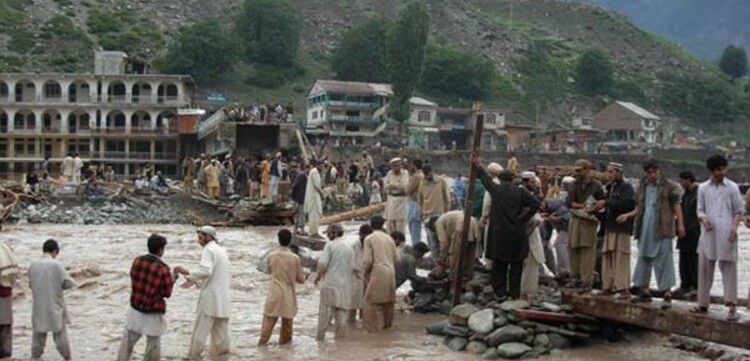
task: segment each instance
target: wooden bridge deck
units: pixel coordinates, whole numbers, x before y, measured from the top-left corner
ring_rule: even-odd
[[[713,306],[708,314],[703,315],[690,313],[689,309],[696,304],[674,300],[671,309],[661,310],[661,301],[656,299],[651,303],[632,303],[627,300],[617,300],[612,297],[582,295],[572,292],[567,292],[563,294],[564,302],[571,304],[576,312],[601,319],[632,325],[656,331],[677,334],[717,343],[743,348],[750,349],[750,316],[744,308],[738,308],[741,318],[739,322],[731,322],[726,320],[726,308],[722,306]]]

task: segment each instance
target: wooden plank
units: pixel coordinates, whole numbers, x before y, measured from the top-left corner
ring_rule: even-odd
[[[326,217],[321,220],[321,225],[327,225],[329,224],[347,221],[357,218],[365,217],[374,214],[383,212],[385,208],[385,202],[355,209],[351,211],[338,214]]]
[[[327,243],[326,239],[310,237],[307,236],[293,235],[292,241],[299,246],[309,248],[315,251],[322,251]]]
[[[665,310],[660,309],[660,303],[631,303],[626,300],[618,300],[608,297],[599,297],[568,292],[564,292],[563,297],[564,302],[571,304],[576,312],[603,319],[645,328],[651,330],[676,334],[746,349],[750,349],[750,324],[743,322],[730,322],[725,319],[725,315],[712,314],[702,315],[689,313],[687,306],[693,306],[693,304],[680,305],[676,303],[671,309]]]
[[[465,255],[468,251],[468,239],[470,228],[473,208],[475,183],[476,177],[476,166],[474,162],[470,162],[469,176],[464,209],[464,215],[460,238],[459,257],[457,258],[456,275],[452,275],[454,279],[452,303],[455,308],[460,302],[463,279],[463,268],[462,261]],[[477,114],[475,121],[474,135],[472,144],[471,157],[478,156],[481,148],[481,137],[483,132],[484,114]]]

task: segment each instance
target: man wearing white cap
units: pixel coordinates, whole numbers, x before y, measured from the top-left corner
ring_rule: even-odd
[[[545,254],[545,249],[542,243],[540,229],[542,217],[537,214],[526,222],[525,226],[528,238],[529,246],[529,253],[524,262],[521,280],[521,296],[528,298],[538,292],[539,274],[540,266],[545,263],[546,259]],[[522,183],[521,187],[527,190],[541,203],[542,199],[540,196],[536,174],[534,172],[526,171],[522,173]],[[553,265],[552,269],[556,268]]]
[[[304,210],[308,218],[308,223],[309,233],[312,237],[319,238],[323,238],[319,233],[320,220],[323,210],[322,206],[323,190],[321,182],[321,178],[319,169],[320,164],[315,161],[311,161],[312,166],[309,171],[305,194],[304,205]]]
[[[485,258],[485,248],[488,237],[487,233],[489,230],[488,226],[492,201],[491,195],[485,190],[483,199],[481,219],[482,228],[484,229],[483,234],[482,241],[477,244],[477,254],[480,259],[484,258],[485,263],[489,267],[491,267],[491,261],[489,258]],[[493,183],[500,184],[499,176],[504,170],[500,164],[493,162],[487,166],[487,173],[492,179]]]
[[[174,271],[185,276],[187,280],[181,287],[188,288],[196,285],[200,290],[197,308],[197,318],[190,345],[188,357],[192,359],[200,359],[209,333],[211,337],[211,355],[216,356],[228,353],[230,348],[230,341],[228,329],[229,319],[231,311],[229,282],[230,278],[230,262],[225,250],[219,245],[214,227],[204,226],[198,229],[198,242],[203,248],[201,260],[197,268],[189,270],[177,266]]]
[[[386,224],[387,232],[390,233],[397,231],[405,233],[407,217],[407,199],[406,192],[409,185],[409,175],[407,171],[402,168],[402,158],[394,158],[389,162],[391,169],[387,174],[384,180],[384,190],[388,195],[384,215],[387,222]]]

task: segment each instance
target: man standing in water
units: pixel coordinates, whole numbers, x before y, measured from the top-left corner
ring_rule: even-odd
[[[389,232],[397,231],[405,233],[407,217],[407,199],[406,194],[409,183],[409,175],[407,171],[402,168],[402,162],[401,158],[394,158],[389,162],[391,169],[387,174],[384,180],[384,189],[387,195],[386,206],[384,214],[387,225],[386,227]]]
[[[706,162],[707,167],[711,174],[711,178],[699,186],[697,213],[704,232],[700,236],[698,247],[699,264],[698,279],[698,306],[691,311],[699,313],[706,313],[710,302],[710,293],[714,278],[714,272],[717,261],[722,275],[725,305],[729,308],[727,320],[732,321],[740,320],[736,310],[737,302],[737,292],[738,228],[743,210],[742,196],[736,183],[726,178],[726,172],[728,164],[727,159],[720,155],[715,155],[708,158]]]
[[[160,337],[166,332],[166,321],[164,316],[166,311],[166,299],[171,296],[176,275],[172,274],[168,265],[162,260],[167,242],[166,238],[160,235],[152,234],[147,241],[148,253],[137,257],[133,262],[130,273],[131,281],[131,294],[130,303],[125,330],[122,338],[117,361],[129,361],[134,347],[143,334],[147,337],[147,343],[144,355],[144,361],[159,361],[161,357]]]
[[[60,262],[56,260],[60,251],[58,243],[51,239],[45,242],[43,246],[44,255],[42,259],[32,262],[29,267],[30,286],[33,298],[32,319],[32,358],[40,358],[44,352],[48,332],[52,332],[57,349],[61,356],[66,360],[72,360],[71,351],[67,333],[67,325],[70,321],[63,295],[63,291],[74,287],[74,281],[65,270]]]
[[[685,233],[681,205],[682,190],[680,186],[661,175],[659,167],[655,160],[647,160],[644,164],[643,168],[646,175],[641,181],[638,192],[639,197],[637,206],[633,211],[619,216],[617,222],[624,225],[631,218],[636,217],[636,226],[634,234],[638,240],[638,257],[633,276],[633,284],[640,289],[639,295],[633,298],[633,302],[652,302],[649,288],[651,275],[653,269],[657,279],[658,290],[664,292],[662,308],[669,308],[671,304],[671,288],[675,283],[675,275],[672,246],[672,241],[675,236],[675,228],[679,237],[684,237]]]
[[[284,345],[292,342],[293,328],[293,320],[297,312],[297,302],[295,290],[295,283],[305,283],[306,277],[303,273],[300,258],[291,251],[289,247],[292,241],[292,235],[289,230],[283,229],[278,232],[279,248],[270,254],[268,260],[269,264],[268,268],[271,276],[271,281],[268,294],[265,302],[263,322],[258,346],[266,346],[270,338],[278,318],[282,319],[279,341],[279,345]]]
[[[175,272],[186,276],[187,282],[180,287],[189,288],[195,285],[200,289],[200,293],[197,308],[197,318],[190,345],[188,357],[192,359],[199,359],[206,343],[206,338],[211,335],[211,356],[218,356],[228,353],[230,349],[230,342],[228,326],[231,310],[229,281],[230,277],[230,262],[225,250],[218,243],[216,231],[212,226],[203,226],[197,230],[199,246],[203,247],[201,260],[197,268],[190,270],[180,267],[175,267]]]
[[[364,239],[363,265],[367,282],[365,293],[365,300],[363,320],[364,328],[369,332],[375,332],[381,328],[378,324],[378,310],[383,313],[382,329],[388,329],[392,327],[396,297],[395,290],[395,265],[400,261],[394,240],[386,233],[383,228],[385,221],[381,216],[375,216],[369,221],[374,232]]]
[[[16,257],[12,249],[4,242],[0,242],[0,358],[7,358],[12,356],[12,326],[13,322],[12,301],[12,289],[15,284],[20,271],[18,265]]]
[[[356,258],[353,249],[344,240],[336,240],[344,235],[344,228],[339,224],[331,224],[327,230],[327,235],[330,241],[326,245],[324,250],[317,263],[317,276],[315,280],[316,285],[320,284],[320,302],[316,340],[322,341],[331,322],[335,320],[334,337],[343,336],[342,327],[347,317],[348,311],[357,308],[353,304],[354,295],[351,289],[353,283],[359,281],[355,274],[356,268]]]

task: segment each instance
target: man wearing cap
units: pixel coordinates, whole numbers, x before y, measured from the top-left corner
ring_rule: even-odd
[[[621,215],[632,211],[636,205],[635,194],[632,185],[623,179],[623,164],[611,162],[607,170],[609,182],[606,186],[606,213],[605,236],[602,251],[602,290],[604,294],[620,293],[621,297],[628,297],[628,290],[630,286],[630,260],[631,238],[634,223],[630,220],[621,224],[617,222],[617,218]]]
[[[343,240],[337,239],[343,236],[345,230],[339,223],[329,225],[326,233],[329,239],[317,264],[317,276],[314,283],[320,286],[320,302],[316,340],[322,341],[331,322],[335,322],[334,331],[334,337],[343,336],[342,327],[346,320],[348,311],[357,308],[354,304],[354,295],[351,290],[351,285],[359,280],[357,272],[356,259],[353,249]]]
[[[412,245],[416,245],[417,243],[421,243],[421,237],[422,229],[421,225],[422,219],[422,212],[420,206],[420,193],[425,176],[422,170],[423,164],[422,160],[415,160],[413,163],[413,170],[409,177],[408,187],[406,192],[408,197],[407,210],[407,216],[409,232],[410,233]]]
[[[305,193],[304,204],[304,210],[308,218],[308,223],[309,233],[312,237],[322,239],[323,237],[319,233],[320,218],[323,212],[322,200],[323,196],[323,191],[320,174],[319,165],[316,161],[311,161],[311,167],[308,176]]]
[[[398,231],[405,233],[407,218],[407,190],[409,186],[409,173],[404,169],[402,169],[402,162],[401,158],[394,158],[389,162],[391,169],[387,174],[384,180],[384,189],[387,195],[386,207],[384,213],[387,223],[386,227],[389,232]]]
[[[484,190],[484,196],[482,200],[481,225],[483,229],[483,240],[477,246],[478,257],[481,259],[486,257],[485,252],[489,229],[488,225],[492,201],[492,198],[487,190]],[[492,179],[493,183],[500,184],[499,176],[504,170],[500,164],[493,162],[487,166],[487,173]],[[491,263],[490,259],[485,259],[485,260],[489,266]]]
[[[519,298],[521,294],[521,279],[524,261],[529,253],[528,235],[524,226],[540,209],[540,202],[524,188],[513,185],[513,175],[508,171],[502,172],[499,177],[500,184],[494,183],[481,164],[481,157],[477,154],[472,154],[471,162],[477,167],[477,175],[492,198],[486,254],[492,261],[491,284],[497,296],[504,297]]]
[[[275,156],[274,160],[271,162],[270,171],[270,193],[272,201],[276,202],[278,195],[278,189],[280,180],[283,176],[283,172],[284,168],[281,157],[283,156],[279,151]]]
[[[206,184],[208,196],[215,199],[219,197],[220,180],[219,179],[220,171],[218,167],[218,160],[211,160],[205,168],[204,171],[206,179]]]
[[[675,283],[675,272],[673,259],[672,242],[675,236],[675,229],[680,237],[685,236],[681,206],[682,189],[679,185],[661,175],[658,163],[651,159],[644,162],[643,169],[646,175],[641,181],[638,190],[637,206],[633,211],[620,215],[617,219],[617,223],[624,224],[631,219],[635,218],[635,236],[638,241],[638,258],[632,278],[634,286],[640,289],[639,295],[633,298],[633,302],[651,302],[650,286],[651,270],[655,272],[658,290],[664,292],[662,308],[668,308],[671,302],[671,288]]]
[[[305,223],[306,219],[305,214],[305,204],[307,184],[308,181],[307,174],[311,170],[311,166],[308,164],[306,168],[299,171],[296,175],[291,188],[291,198],[295,204],[295,212],[294,223],[295,221],[294,234],[305,235]]]
[[[263,322],[258,346],[266,346],[270,338],[278,318],[282,319],[279,341],[280,346],[292,342],[293,328],[293,320],[297,312],[297,300],[295,290],[295,283],[305,283],[306,276],[303,272],[300,258],[289,249],[292,239],[291,231],[283,229],[277,233],[279,247],[268,256],[269,264],[268,270],[271,276],[269,291],[265,301]]]
[[[568,249],[568,230],[570,219],[570,212],[567,206],[566,198],[561,197],[559,198],[552,198],[545,200],[542,204],[542,211],[544,214],[544,221],[549,223],[558,235],[552,243],[556,262],[555,263],[556,268],[552,270],[558,278],[567,278],[570,272],[570,265]]]
[[[189,349],[188,357],[192,359],[199,359],[206,343],[206,338],[211,335],[211,355],[216,356],[228,353],[230,348],[230,342],[228,326],[231,309],[229,280],[230,282],[230,262],[225,250],[219,245],[215,228],[211,226],[204,226],[198,229],[198,243],[203,249],[199,266],[190,270],[180,267],[175,267],[175,272],[184,275],[187,280],[181,287],[189,288],[195,285],[200,291],[197,307],[197,317]]]
[[[363,326],[369,332],[376,332],[382,327],[378,325],[378,311],[382,312],[383,316],[382,329],[388,329],[392,327],[396,297],[395,288],[395,265],[399,262],[399,257],[394,240],[387,234],[383,228],[385,221],[381,216],[374,216],[371,220],[371,227],[375,231],[364,239],[363,254],[363,267],[367,284],[365,290],[365,301],[363,313]]]
[[[598,221],[595,215],[604,205],[605,196],[602,184],[590,176],[591,163],[582,159],[575,162],[575,180],[571,185],[568,196],[568,206],[571,210],[572,215],[569,234],[570,240],[571,276],[573,280],[569,286],[582,288],[588,292],[592,286],[597,257],[597,239]]]

